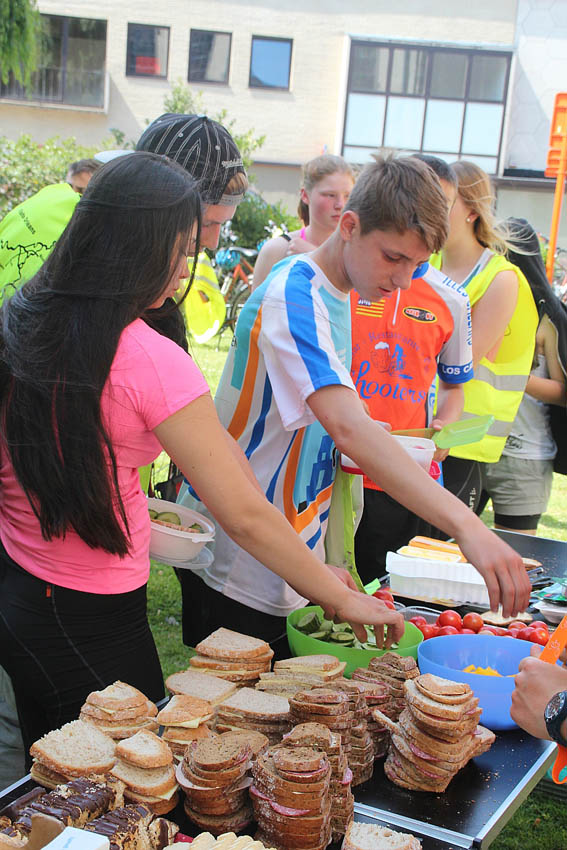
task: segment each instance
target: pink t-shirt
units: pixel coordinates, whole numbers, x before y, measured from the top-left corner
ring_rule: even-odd
[[[130,529],[131,545],[129,555],[122,559],[101,549],[92,549],[71,529],[64,539],[44,540],[37,520],[16,478],[6,450],[2,450],[0,472],[0,537],[9,556],[25,570],[47,582],[75,590],[104,594],[129,592],[145,584],[149,573],[149,550],[150,524],[145,495],[140,486],[138,468],[152,462],[162,450],[152,430],[174,413],[209,391],[206,381],[192,359],[175,343],[153,330],[139,318],[123,331],[101,400],[104,421],[116,454],[119,485]]]

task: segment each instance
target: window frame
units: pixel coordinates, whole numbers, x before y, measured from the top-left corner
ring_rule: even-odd
[[[293,38],[276,36],[268,36],[256,34],[252,34],[251,39],[249,70],[249,80],[248,84],[249,88],[259,89],[266,91],[290,91],[291,76],[291,72],[293,57]],[[287,82],[287,86],[269,86],[256,84],[252,82],[252,63],[255,39],[266,41],[285,42],[290,45],[290,50]]]
[[[436,154],[457,159],[471,157],[486,157],[490,155],[482,153],[463,153],[463,141],[468,103],[501,105],[503,109],[497,153],[489,158],[496,160],[495,174],[499,173],[506,119],[513,54],[511,50],[494,48],[480,49],[469,46],[452,45],[448,46],[429,43],[387,41],[358,38],[351,38],[342,138],[342,151],[344,156],[345,148],[367,150],[369,145],[346,143],[349,97],[352,93],[385,97],[384,116],[380,143],[376,145],[376,149],[383,147],[387,125],[389,98],[421,98],[425,103],[421,125],[420,153],[430,153],[423,148],[427,116],[427,106],[430,100],[437,101],[459,102],[463,104],[463,118],[461,127],[458,152],[437,150]],[[409,50],[422,50],[428,54],[428,61],[424,91],[422,95],[407,93],[393,93],[391,89],[394,50],[399,48]],[[354,63],[354,49],[358,46],[381,48],[387,48],[389,52],[385,91],[373,91],[353,87]],[[431,86],[433,67],[433,56],[439,53],[464,54],[467,60],[464,93],[462,97],[431,94]],[[506,60],[505,77],[503,87],[502,99],[481,99],[470,96],[473,60],[481,56],[502,58]]]
[[[189,51],[187,75],[187,81],[191,83],[196,83],[209,85],[224,86],[229,85],[231,60],[232,56],[232,39],[233,33],[224,31],[210,30],[199,28],[190,28],[189,37]],[[216,35],[228,35],[229,39],[228,46],[228,59],[227,64],[226,79],[222,81],[214,80],[197,80],[191,78],[191,42],[193,33],[206,33]]]
[[[168,78],[169,66],[169,58],[171,38],[171,27],[167,25],[139,23],[128,21],[127,26],[126,55],[125,77],[138,77],[163,80]],[[130,27],[137,27],[147,29],[162,29],[167,30],[167,45],[166,68],[165,74],[140,73],[128,70],[129,64],[129,53]]]

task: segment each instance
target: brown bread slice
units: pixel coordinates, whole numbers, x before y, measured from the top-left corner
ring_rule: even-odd
[[[187,817],[201,829],[213,834],[214,835],[221,835],[231,831],[239,832],[246,828],[253,819],[253,813],[251,805],[247,802],[235,812],[231,814],[219,815],[210,815],[202,813],[192,809],[186,800],[184,804],[184,810]]]
[[[224,714],[234,713],[246,717],[273,722],[289,719],[289,704],[287,699],[250,688],[243,688],[223,701],[218,710]]]
[[[473,697],[471,693],[467,702],[456,704],[441,703],[436,700],[425,695],[418,689],[415,680],[410,680],[405,683],[404,687],[407,701],[411,706],[416,708],[425,713],[441,720],[451,720],[455,721],[465,719],[468,714],[478,706],[478,699]]]
[[[192,747],[191,758],[192,763],[205,770],[221,770],[250,761],[251,748],[248,743],[237,739],[233,736],[227,737],[221,735],[214,738],[197,741]]]
[[[239,729],[226,734],[225,741],[230,741],[232,740],[246,742],[251,748],[251,754],[250,759],[255,760],[259,754],[263,753],[268,749],[269,743],[268,737],[259,731]]]
[[[274,766],[279,771],[283,770],[286,771],[311,773],[326,768],[328,763],[326,757],[322,754],[310,748],[304,747],[287,747],[283,746],[273,751],[272,756]]]

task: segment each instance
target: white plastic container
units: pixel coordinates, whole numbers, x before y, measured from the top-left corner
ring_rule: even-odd
[[[467,563],[453,563],[415,558],[389,552],[386,561],[386,569],[390,576],[390,584],[392,591],[411,598],[423,598],[455,604],[466,603],[489,607],[488,591],[484,579],[472,565]]]
[[[401,446],[425,471],[429,472],[435,451],[436,447],[434,441],[425,438],[391,435]],[[354,461],[344,454],[341,454],[341,467],[344,471],[355,474],[362,474],[362,470],[357,465]]]
[[[147,503],[148,509],[152,509],[160,513],[168,511],[178,514],[182,525],[187,526],[197,523],[204,529],[203,533],[182,531],[177,529],[151,523],[150,549],[150,557],[163,563],[176,562],[176,566],[193,559],[200,553],[206,543],[214,539],[215,529],[213,523],[203,515],[184,506],[160,499],[148,498]]]

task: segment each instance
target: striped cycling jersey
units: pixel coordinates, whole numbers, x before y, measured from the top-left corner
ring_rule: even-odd
[[[221,421],[245,452],[267,497],[284,515],[309,547],[324,561],[324,538],[336,466],[336,453],[333,441],[314,416],[306,401],[316,390],[329,385],[342,385],[355,390],[350,376],[351,342],[349,296],[335,288],[308,255],[302,255],[292,261],[278,264],[267,279],[251,296],[243,307],[214,402]],[[306,601],[276,575],[235,544],[217,524],[214,563],[202,576],[208,585],[230,597],[269,614],[285,616]]]

